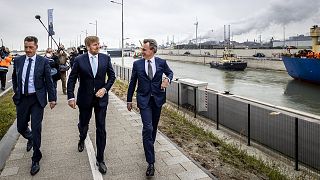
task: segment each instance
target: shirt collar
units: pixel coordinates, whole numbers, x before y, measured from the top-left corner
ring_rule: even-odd
[[[151,62],[149,63],[154,63],[155,61],[155,57],[153,56],[150,60]],[[148,61],[147,59],[146,63]]]
[[[30,58],[34,61],[36,60],[36,55],[37,57],[36,53],[35,55],[31,57],[26,56],[26,60],[28,60]]]
[[[97,55],[93,55],[89,52],[88,51],[89,59],[91,59],[91,57],[95,56],[97,59],[98,55],[97,53]]]

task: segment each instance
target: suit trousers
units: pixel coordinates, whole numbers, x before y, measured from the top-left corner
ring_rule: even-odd
[[[105,124],[106,116],[107,106],[103,107],[99,106],[99,100],[98,98],[94,96],[92,105],[88,108],[83,108],[79,107],[79,121],[78,125],[80,141],[84,141],[86,139],[89,126],[89,123],[92,116],[92,109],[94,109],[95,116],[96,134],[96,138],[97,154],[96,158],[98,162],[103,162],[104,160],[104,152],[106,144],[106,131]]]
[[[32,161],[38,162],[42,158],[42,154],[40,150],[41,142],[41,136],[42,124],[44,109],[40,104],[38,101],[36,94],[32,94],[34,95],[24,96],[26,95],[21,95],[21,99],[20,103],[16,106],[17,116],[17,128],[19,133],[25,138],[33,141],[33,152]],[[31,117],[31,127],[32,131],[28,128],[28,123],[30,120]]]
[[[140,108],[140,112],[143,125],[142,134],[144,151],[145,153],[146,161],[150,164],[154,163],[155,161],[154,145],[156,137],[158,124],[160,118],[161,110],[162,107],[158,107],[155,103],[155,99],[151,95],[148,105],[148,107],[143,109]]]

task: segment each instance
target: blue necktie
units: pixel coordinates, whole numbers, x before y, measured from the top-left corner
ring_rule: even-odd
[[[24,85],[24,94],[27,95],[28,94],[28,90],[29,78],[31,68],[32,60],[34,60],[30,58],[27,60],[29,60],[27,68],[27,69]]]
[[[92,56],[91,59],[92,71],[95,78],[97,71],[97,65],[96,56]]]

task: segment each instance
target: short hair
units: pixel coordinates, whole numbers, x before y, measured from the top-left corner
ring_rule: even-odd
[[[33,36],[27,36],[26,38],[25,36],[24,43],[25,41],[30,42],[34,42],[37,46],[38,42],[38,41],[37,37]]]
[[[155,54],[157,51],[157,44],[156,40],[152,39],[144,39],[143,42],[144,44],[149,43],[150,49],[153,49]]]
[[[85,38],[85,46],[89,46],[93,43],[95,42],[99,42],[99,38],[96,36],[89,36]]]
[[[52,48],[48,48],[47,47],[46,52],[53,52],[53,49]]]

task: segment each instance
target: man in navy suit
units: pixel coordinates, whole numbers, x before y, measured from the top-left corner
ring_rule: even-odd
[[[165,103],[166,99],[166,94],[165,89],[169,84],[173,77],[173,73],[167,64],[165,60],[154,56],[157,51],[157,44],[155,40],[151,39],[144,39],[143,44],[142,51],[143,59],[138,60],[133,63],[132,74],[128,89],[127,96],[127,108],[130,112],[132,108],[132,97],[134,93],[137,81],[138,82],[137,93],[137,105],[140,110],[141,117],[143,125],[142,135],[143,137],[143,143],[146,160],[148,164],[148,167],[146,172],[146,176],[154,176],[154,165],[155,161],[154,144],[156,138],[157,128],[161,112],[161,106]],[[163,79],[163,74],[167,75]]]
[[[24,138],[28,139],[27,146],[27,151],[30,151],[33,146],[32,164],[30,174],[35,175],[40,169],[39,161],[42,157],[42,154],[40,150],[41,142],[41,125],[43,117],[44,109],[47,104],[47,93],[51,110],[56,104],[56,94],[50,72],[50,67],[48,59],[36,54],[38,46],[38,39],[33,36],[29,36],[24,39],[24,46],[26,55],[19,57],[15,59],[12,77],[12,81],[14,93],[13,100],[16,106],[17,118],[17,130]],[[32,132],[28,127],[28,123],[31,117],[31,126]]]
[[[115,74],[112,66],[110,57],[99,52],[99,38],[95,36],[88,36],[85,40],[85,44],[88,50],[88,52],[75,58],[72,70],[69,76],[67,87],[68,102],[69,106],[75,109],[77,104],[79,108],[79,120],[78,127],[80,135],[79,134],[80,139],[78,145],[78,151],[82,152],[84,148],[84,142],[87,135],[89,122],[92,115],[92,109],[94,108],[96,123],[96,138],[97,154],[96,158],[99,171],[103,174],[105,174],[107,170],[104,160],[104,152],[106,144],[106,136],[105,123],[108,100],[108,93],[115,80]],[[77,99],[75,102],[74,87],[79,76],[80,82],[77,95]],[[107,82],[106,80],[106,76],[108,76]]]

